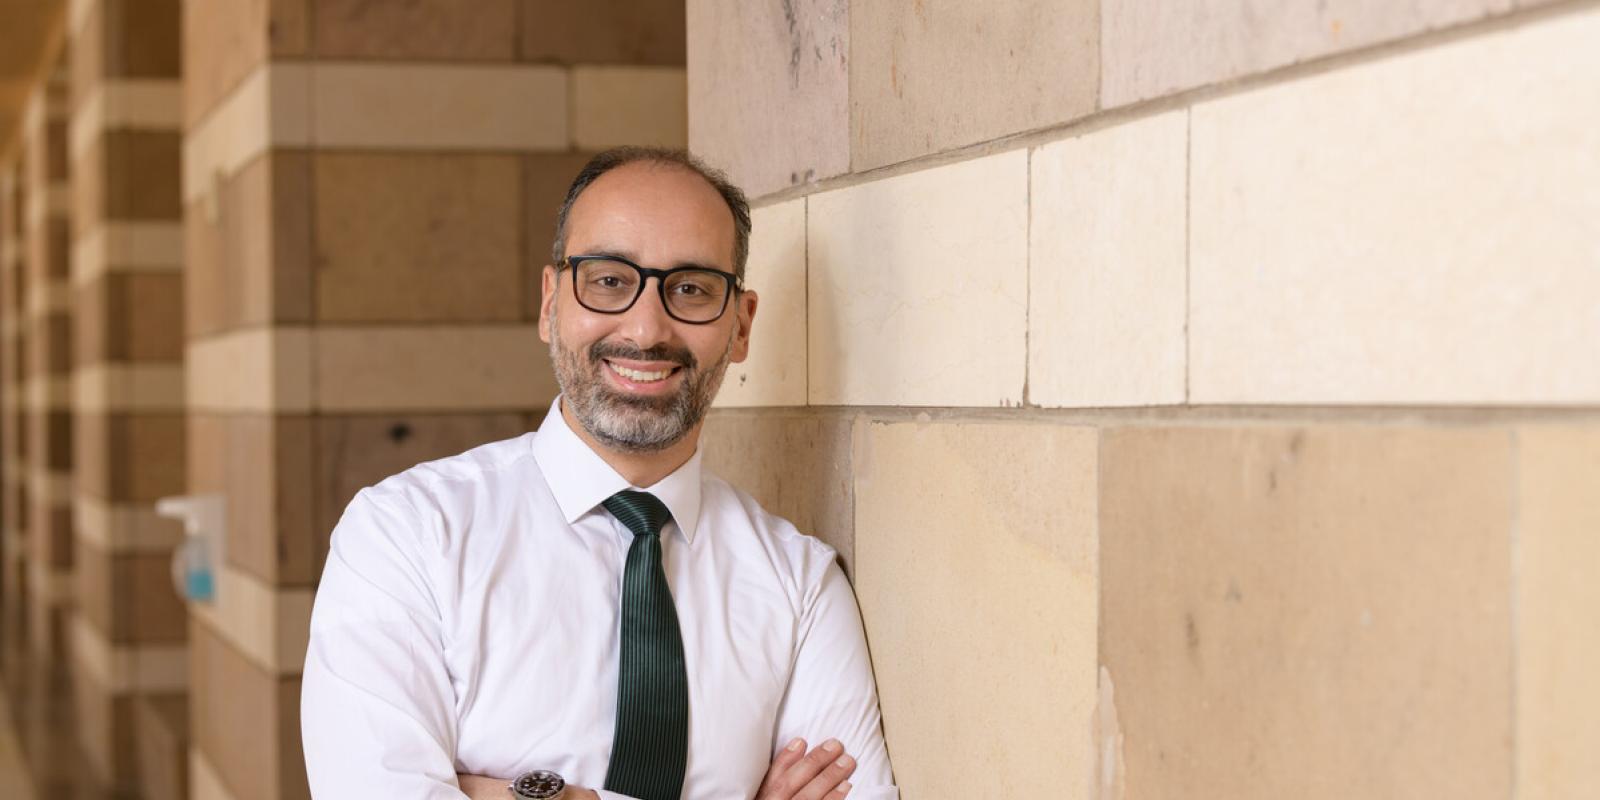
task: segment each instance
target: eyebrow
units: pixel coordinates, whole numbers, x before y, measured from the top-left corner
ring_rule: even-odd
[[[624,260],[638,264],[639,260],[633,253],[622,250],[602,248],[587,251],[577,255],[584,255],[599,256]],[[716,265],[692,261],[679,261],[661,269],[673,269],[687,267],[692,267],[730,273],[733,271]]]

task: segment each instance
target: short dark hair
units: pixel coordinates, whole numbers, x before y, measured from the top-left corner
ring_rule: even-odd
[[[650,163],[683,168],[701,177],[717,191],[729,208],[734,220],[734,274],[742,280],[744,276],[752,224],[748,202],[742,190],[730,182],[724,173],[709,166],[685,150],[659,147],[625,146],[606,150],[592,157],[580,171],[570,186],[558,213],[552,249],[553,263],[559,266],[565,258],[566,230],[569,213],[580,194],[602,175],[619,167],[634,163]]]

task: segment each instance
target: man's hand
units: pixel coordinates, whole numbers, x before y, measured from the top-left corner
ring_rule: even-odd
[[[796,739],[775,757],[755,800],[837,800],[846,796],[852,785],[845,780],[856,768],[855,759],[845,753],[840,742],[831,739],[807,753],[803,739]]]
[[[509,780],[476,775],[458,774],[458,779],[461,790],[472,800],[507,800],[512,797],[509,788]],[[588,789],[568,784],[562,800],[599,800],[598,794]]]

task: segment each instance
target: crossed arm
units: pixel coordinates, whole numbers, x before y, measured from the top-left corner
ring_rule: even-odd
[[[842,800],[852,787],[846,780],[855,769],[856,761],[843,751],[841,743],[831,739],[807,753],[805,740],[797,738],[788,744],[774,759],[754,800]],[[464,774],[458,776],[461,790],[472,800],[505,800],[511,797],[508,787],[509,780]],[[569,785],[562,800],[600,800],[600,796],[592,790]]]
[[[458,776],[455,766],[459,733],[452,681],[441,650],[440,606],[419,548],[412,544],[414,517],[373,499],[357,497],[336,530],[317,597],[302,689],[302,728],[308,774],[314,797],[395,796],[447,800],[509,797],[507,776]],[[898,796],[890,780],[867,656],[853,594],[836,564],[828,572],[809,604],[800,643],[773,732],[782,741],[838,736],[807,752],[804,742],[776,753],[756,797],[762,800],[836,800],[852,790],[846,780],[859,769],[857,800],[891,800]],[[574,787],[574,798],[618,797],[609,793]],[[848,754],[838,740],[851,743]]]

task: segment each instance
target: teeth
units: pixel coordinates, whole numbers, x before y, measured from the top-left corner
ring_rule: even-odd
[[[648,372],[633,370],[607,361],[609,366],[622,376],[634,381],[643,382],[650,382],[662,380],[671,374],[671,370]]]

